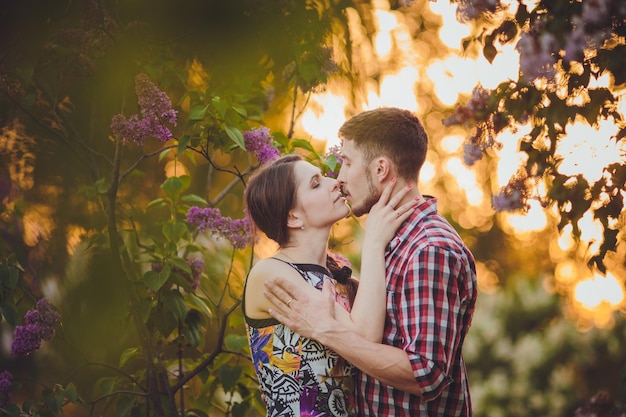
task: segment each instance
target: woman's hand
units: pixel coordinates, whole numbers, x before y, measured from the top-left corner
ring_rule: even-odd
[[[399,204],[405,196],[412,188],[411,183],[404,187],[392,196],[393,189],[397,185],[394,178],[385,187],[377,203],[371,209],[367,217],[365,227],[366,232],[364,243],[378,243],[384,247],[388,244],[395,234],[400,225],[411,215],[416,206],[416,200],[411,200],[403,204]]]

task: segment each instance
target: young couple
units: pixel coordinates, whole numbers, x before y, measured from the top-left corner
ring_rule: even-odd
[[[246,189],[247,210],[256,227],[279,244],[279,251],[273,256],[256,263],[247,278],[243,304],[252,357],[268,416],[446,416],[472,416],[469,388],[461,349],[472,319],[477,291],[475,266],[473,256],[455,231],[437,211],[437,199],[420,194],[417,187],[419,171],[424,162],[428,143],[427,135],[419,119],[408,111],[394,108],[381,108],[357,114],[340,128],[343,164],[337,180],[322,176],[317,168],[294,155],[284,157],[264,168],[250,179]],[[362,247],[361,275],[358,282],[328,253],[327,244],[332,225],[350,213],[346,199],[357,217],[368,213]]]

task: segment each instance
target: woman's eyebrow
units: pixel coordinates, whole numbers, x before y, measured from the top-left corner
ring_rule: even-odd
[[[320,179],[321,177],[321,171],[318,171],[318,172],[312,175],[310,179],[309,184],[311,184],[315,181]]]

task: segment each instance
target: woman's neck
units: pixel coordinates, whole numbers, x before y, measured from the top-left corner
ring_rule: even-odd
[[[325,266],[327,258],[327,250],[325,246],[323,250],[315,250],[309,247],[301,247],[291,246],[289,247],[284,247],[279,250],[278,254],[282,255],[287,260],[293,263],[310,264],[315,264]]]

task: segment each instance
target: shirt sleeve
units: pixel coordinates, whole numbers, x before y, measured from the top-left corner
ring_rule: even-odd
[[[455,360],[460,357],[460,344],[462,328],[462,302],[458,283],[460,260],[455,252],[439,247],[434,246],[425,248],[411,257],[405,273],[400,312],[400,324],[405,342],[404,349],[408,354],[416,381],[419,385],[424,399],[428,401],[438,397],[447,386],[452,383],[451,368]]]

